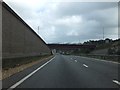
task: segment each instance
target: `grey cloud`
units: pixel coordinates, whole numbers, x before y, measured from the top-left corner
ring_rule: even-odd
[[[65,2],[67,3],[63,2],[59,4],[58,7],[59,7],[57,11],[56,10],[56,14],[58,14],[58,16],[62,16],[63,14],[63,16],[68,15],[74,15],[79,14],[77,15],[84,14],[88,14],[92,12],[94,12],[100,10],[104,10],[105,9],[117,7],[118,3],[117,5],[117,2]],[[59,10],[60,9],[62,10]]]
[[[105,36],[106,37],[113,38],[113,39],[117,38],[117,25],[118,20],[117,3],[113,2],[70,2],[65,2],[51,3],[47,3],[41,7],[42,6],[35,6],[35,9],[33,6],[31,7],[28,5],[10,2],[8,3],[13,7],[16,12],[18,12],[21,17],[37,32],[37,28],[39,25],[40,29],[39,34],[47,43],[52,43],[61,42],[59,43],[68,42],[77,42],[81,41],[82,42],[91,39],[102,39],[103,28],[104,26]],[[76,18],[77,16],[77,20]]]

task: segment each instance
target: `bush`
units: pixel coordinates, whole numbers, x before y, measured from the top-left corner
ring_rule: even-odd
[[[108,54],[111,55],[115,54],[115,50],[111,48],[108,49]]]
[[[115,53],[118,55],[120,55],[120,49],[117,49],[119,50]]]

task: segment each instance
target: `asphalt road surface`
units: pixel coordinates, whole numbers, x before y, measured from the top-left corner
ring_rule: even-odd
[[[38,70],[34,70],[29,74],[27,75],[23,78],[17,82],[12,85],[11,86],[11,87],[16,88],[118,88],[120,85],[119,79],[118,76],[119,75],[118,71],[118,67],[120,64],[109,62],[102,61],[96,60],[89,58],[82,57],[78,56],[70,56],[60,55],[56,55],[55,57],[45,64],[41,66],[38,66],[40,67],[36,69]]]

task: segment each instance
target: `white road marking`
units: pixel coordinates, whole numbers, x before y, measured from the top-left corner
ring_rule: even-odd
[[[83,64],[83,66],[88,67],[86,64]]]
[[[55,57],[52,58],[52,59],[48,61],[38,68],[28,75],[19,81],[8,89],[8,90],[12,90],[10,89],[15,88],[27,79],[39,70],[52,61]]]
[[[120,85],[120,82],[116,81],[118,80],[113,80],[113,82],[119,85]]]
[[[77,60],[74,61],[77,62]]]

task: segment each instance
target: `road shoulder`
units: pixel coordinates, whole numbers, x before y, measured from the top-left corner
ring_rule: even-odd
[[[49,60],[54,57],[53,55],[47,58],[45,58],[41,60],[36,61],[32,63],[27,64],[19,66],[20,67],[16,67],[16,69],[10,69],[9,72],[8,70],[6,74],[9,74],[6,76],[7,77],[3,79],[2,82],[2,87],[4,88],[8,88],[15,83],[30,73],[40,66],[45,63]],[[12,74],[11,75],[8,73],[12,72]]]

